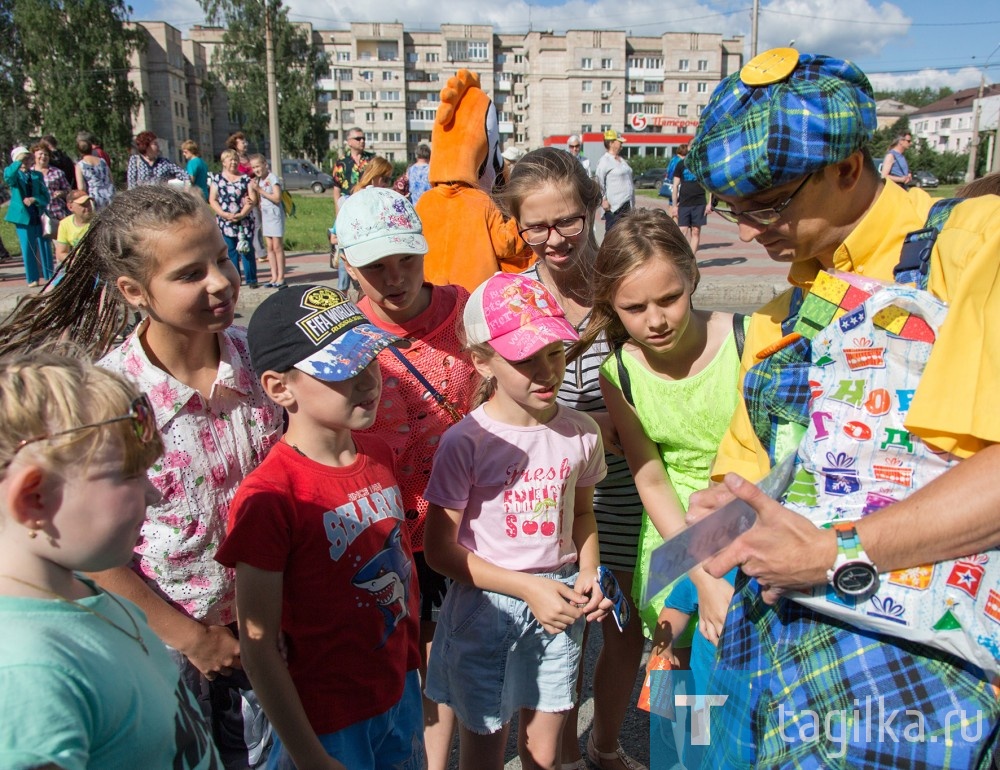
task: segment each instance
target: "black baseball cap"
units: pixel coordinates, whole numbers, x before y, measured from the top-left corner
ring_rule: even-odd
[[[297,286],[272,294],[255,311],[248,326],[248,341],[252,364],[258,376],[265,371],[285,372],[294,368],[327,382],[343,381],[356,376],[373,361],[381,350],[391,345],[405,342],[402,338],[384,331],[371,323],[354,303],[337,290],[321,285]]]

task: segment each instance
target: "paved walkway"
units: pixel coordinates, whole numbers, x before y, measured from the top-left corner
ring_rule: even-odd
[[[785,276],[787,268],[770,260],[762,247],[755,243],[745,244],[738,239],[737,226],[712,213],[707,226],[702,231],[701,247],[697,256],[702,279],[695,299],[701,306],[746,309],[762,305],[786,287]],[[287,279],[289,283],[336,283],[336,271],[330,268],[328,253],[293,252],[288,256]],[[0,318],[7,315],[14,307],[21,296],[39,290],[27,288],[20,256],[0,263]],[[238,308],[241,316],[247,318],[261,301],[274,290],[261,288],[256,290],[242,287]],[[666,208],[665,199],[640,197],[636,200],[640,206]],[[270,279],[266,263],[258,263],[258,275],[263,283]],[[600,236],[603,225],[598,225]]]

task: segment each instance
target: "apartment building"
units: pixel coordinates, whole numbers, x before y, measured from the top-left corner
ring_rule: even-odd
[[[143,96],[143,103],[133,121],[134,134],[149,130],[157,134],[162,155],[181,163],[180,144],[189,138],[199,143],[203,157],[211,158],[221,150],[226,134],[216,135],[216,127],[228,130],[228,106],[224,89],[210,87],[209,82],[210,51],[194,39],[184,39],[180,31],[165,22],[148,21],[133,23],[146,34],[146,45],[132,55],[129,78]]]
[[[996,131],[1000,114],[1000,84],[991,84],[984,88],[982,99],[978,99],[978,87],[961,90],[911,113],[909,117],[909,124],[914,137],[925,139],[931,148],[940,151],[968,152],[971,144],[975,111],[978,103],[980,109],[979,134]]]
[[[616,30],[571,30],[559,35],[544,30],[522,34],[496,34],[490,25],[441,24],[436,31],[408,31],[399,23],[354,22],[345,30],[322,30],[301,24],[328,55],[332,73],[318,84],[317,112],[329,115],[328,135],[331,148],[342,149],[346,131],[356,125],[365,131],[370,149],[394,161],[412,158],[419,143],[429,141],[443,85],[460,67],[475,72],[496,106],[503,142],[525,148],[538,147],[571,133],[590,134],[612,128],[631,131],[629,152],[643,152],[646,138],[658,148],[688,140],[698,125],[700,113],[719,80],[742,66],[743,38],[710,33],[666,33],[660,36],[635,37]],[[170,62],[168,85],[176,90],[182,78],[197,74],[199,60],[211,67],[213,51],[222,42],[222,28],[194,26],[189,41],[181,41],[179,32],[163,22],[142,23],[154,43],[137,66],[137,84],[152,102],[165,103],[164,92],[180,97],[180,91],[163,92],[153,73],[162,59]],[[217,90],[195,122],[187,99],[184,118],[172,107],[151,112],[146,123],[175,138],[196,129],[200,136],[211,135],[212,154],[217,154],[231,129],[222,88]],[[205,90],[188,79],[188,90],[203,97]]]

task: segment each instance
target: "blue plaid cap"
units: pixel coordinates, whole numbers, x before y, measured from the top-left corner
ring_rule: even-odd
[[[876,127],[876,108],[871,85],[862,71],[851,62],[822,55],[800,54],[792,49],[778,49],[756,56],[740,72],[729,76],[718,85],[702,114],[700,124],[686,159],[686,168],[712,193],[741,197],[748,197],[800,178],[846,158],[870,139]]]

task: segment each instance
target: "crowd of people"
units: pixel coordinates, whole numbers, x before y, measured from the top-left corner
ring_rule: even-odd
[[[655,762],[672,767],[991,768],[1000,760],[1000,629],[996,468],[1000,423],[990,401],[1000,343],[1000,198],[995,177],[940,205],[872,161],[875,102],[868,78],[849,61],[780,49],[756,57],[718,86],[674,172],[673,211],[635,207],[631,171],[613,129],[592,175],[577,137],[506,163],[498,147],[484,145],[478,180],[437,142],[398,180],[353,127],[335,171],[333,253],[342,272],[337,287],[286,282],[280,178],[235,134],[218,175],[204,173],[197,146],[185,145],[186,171],[161,158],[153,135],[129,164],[130,189],[101,199],[93,139],[82,139],[73,187],[50,144],[15,148],[4,176],[17,193],[12,221],[39,277],[48,278],[42,212],[63,211],[55,240],[61,280],[23,302],[0,327],[0,613],[9,631],[0,645],[0,765],[6,767],[447,768],[456,736],[461,770],[500,770],[513,717],[522,768],[645,770],[618,741],[648,638],[659,668],[691,670],[695,695],[727,696],[698,712],[711,730],[693,736],[676,709],[652,708],[650,733]],[[712,209],[789,268],[790,290],[748,317],[698,307],[697,232]],[[657,585],[652,553],[661,544],[735,500],[755,511],[756,523],[670,585]],[[456,237],[428,224],[450,199],[481,215],[460,250],[483,276],[472,285],[434,279]],[[262,232],[274,287],[243,328],[234,324],[241,284],[258,287],[253,240]],[[591,683],[583,681],[582,649],[596,621],[604,638]],[[584,742],[576,710],[586,687],[593,690],[594,719]],[[775,499],[753,485],[775,468],[791,468]],[[474,78],[460,77],[472,106],[488,114]],[[920,730],[886,736],[885,713]],[[601,214],[607,229],[599,245],[592,225]]]

